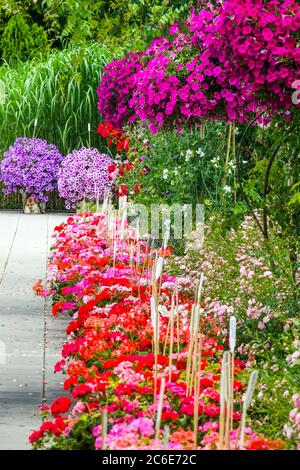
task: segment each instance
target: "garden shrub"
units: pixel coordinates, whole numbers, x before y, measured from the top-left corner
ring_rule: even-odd
[[[140,160],[133,172],[126,172],[121,182],[128,185],[130,194],[134,201],[148,205],[152,203],[161,203],[170,204],[174,203],[191,204],[204,203],[209,207],[221,208],[225,210],[226,205],[230,209],[234,196],[234,182],[235,162],[231,161],[227,172],[226,185],[223,184],[225,170],[224,163],[226,150],[227,128],[223,123],[207,123],[204,135],[201,135],[201,129],[197,127],[185,130],[180,133],[173,131],[162,132],[154,136],[149,132],[137,126],[129,133],[133,150],[128,155],[129,161]],[[141,186],[137,195],[133,195],[133,189],[137,180]]]
[[[29,16],[21,13],[19,13],[11,17],[11,18],[6,25],[2,34],[0,47],[2,51],[2,58],[11,65],[15,64],[19,61],[26,61],[35,58],[40,58],[46,55],[49,51],[49,47],[47,35],[43,27],[32,21]]]

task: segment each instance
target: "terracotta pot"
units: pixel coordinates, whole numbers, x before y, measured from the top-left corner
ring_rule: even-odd
[[[27,194],[22,194],[23,210],[24,214],[45,214],[46,212],[46,203],[44,202],[40,202],[38,203],[34,198],[34,197],[26,195]]]

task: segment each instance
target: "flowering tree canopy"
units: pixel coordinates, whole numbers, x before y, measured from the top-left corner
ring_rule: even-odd
[[[44,140],[33,138],[18,138],[15,142],[4,155],[0,168],[1,179],[5,186],[4,193],[9,194],[20,191],[28,196],[33,196],[37,202],[48,201],[48,193],[57,189],[57,176],[62,156],[54,145],[49,144]]]
[[[77,203],[86,198],[90,200],[96,199],[96,197],[103,198],[105,193],[111,190],[113,182],[108,171],[108,167],[114,162],[108,155],[99,153],[97,149],[81,148],[80,150],[76,150],[63,159],[58,175],[58,188],[60,196],[65,199],[67,208],[75,208]]]
[[[98,90],[100,112],[106,120],[120,126],[138,119],[148,123],[150,130],[154,133],[162,128],[197,123],[203,119],[245,122],[265,110],[271,114],[282,113],[288,116],[292,103],[293,84],[300,72],[300,52],[299,41],[300,19],[300,6],[296,0],[278,1],[229,0],[222,2],[207,3],[200,1],[200,8],[192,10],[183,31],[175,24],[171,29],[172,40],[164,38],[154,41],[146,51],[138,54],[132,54],[120,60],[115,60],[105,68],[105,73]]]

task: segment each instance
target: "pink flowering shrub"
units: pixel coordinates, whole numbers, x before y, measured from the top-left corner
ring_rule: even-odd
[[[187,250],[184,259],[175,258],[175,266],[170,265],[171,272],[180,269],[180,273],[188,277],[192,276],[199,272],[203,271],[206,279],[206,302],[211,310],[222,326],[232,314],[237,315],[240,325],[239,337],[241,341],[239,348],[240,353],[250,353],[250,344],[258,344],[269,349],[275,344],[282,351],[286,345],[282,342],[277,343],[277,339],[284,333],[293,329],[293,319],[297,311],[296,292],[296,287],[292,282],[288,257],[288,253],[281,249],[279,239],[274,243],[273,250],[277,253],[275,269],[270,261],[270,257],[264,245],[262,237],[258,232],[254,220],[249,215],[237,230],[231,229],[225,236],[222,232],[222,224],[218,218],[212,216],[206,229],[205,243],[200,253]],[[291,341],[288,350],[284,353],[293,352]],[[225,328],[224,335],[228,334]]]
[[[154,42],[149,49],[139,56],[135,54],[114,62],[107,67],[98,91],[99,99],[99,108],[105,119],[119,125],[138,118],[147,123],[153,134],[163,127],[198,122],[201,118],[244,122],[263,110],[273,113],[287,113],[292,106],[293,83],[299,75],[300,53],[297,36],[300,26],[300,7],[296,0],[255,2],[235,0],[226,0],[220,5],[200,2],[200,11],[194,9],[187,21],[187,32],[180,32],[176,26],[172,28],[173,39],[170,41],[164,38]]]
[[[226,340],[228,333],[228,320],[231,315],[236,315],[239,343],[237,349],[248,366],[259,368],[260,382],[257,386],[257,393],[254,399],[254,405],[257,412],[256,417],[249,424],[255,432],[259,432],[262,425],[266,436],[282,435],[283,426],[288,420],[290,410],[289,397],[298,391],[299,361],[299,299],[296,285],[293,281],[289,253],[282,238],[276,238],[272,228],[270,234],[274,256],[274,267],[272,265],[269,254],[252,217],[247,217],[238,228],[227,231],[218,216],[212,216],[207,222],[204,245],[200,251],[187,250],[184,257],[176,257],[168,261],[168,268],[172,274],[182,275],[192,278],[203,270],[205,277],[205,294],[204,303],[208,313],[213,314],[220,327],[219,334]],[[293,443],[289,446],[293,448]]]
[[[284,431],[288,439],[292,439],[296,441],[297,445],[297,449],[300,450],[300,394],[298,393],[293,395],[292,399],[293,401],[294,407],[290,413],[289,416],[289,424],[284,425]]]

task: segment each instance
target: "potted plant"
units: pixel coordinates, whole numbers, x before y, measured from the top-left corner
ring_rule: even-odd
[[[4,153],[4,158],[1,163],[0,168],[1,179],[5,186],[3,190],[6,195],[18,192],[22,195],[24,213],[30,214],[35,213],[45,213],[48,199],[51,192],[57,190],[57,176],[62,156],[56,147],[44,140],[24,137],[16,139],[15,143]]]
[[[103,201],[104,195],[111,192],[113,185],[113,177],[108,168],[113,164],[113,160],[106,154],[101,154],[96,148],[86,148],[84,147],[79,150],[75,150],[63,159],[58,175],[58,188],[59,194],[65,201],[66,209],[77,209],[78,213],[86,210],[86,203],[89,201]]]

